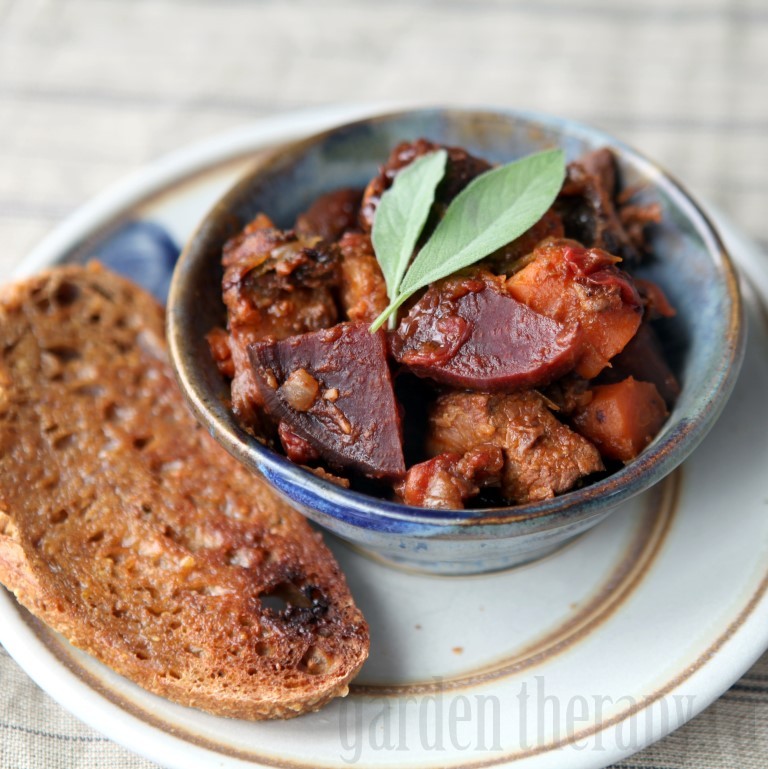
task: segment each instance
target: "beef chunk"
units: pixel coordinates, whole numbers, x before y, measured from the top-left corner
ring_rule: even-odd
[[[607,148],[602,148],[583,156],[568,166],[567,177],[554,207],[564,222],[566,236],[579,241],[587,247],[600,248],[630,260],[638,260],[645,249],[644,232],[646,224],[660,220],[660,212],[657,206],[620,206],[616,204],[617,182],[617,168],[614,154]]]
[[[470,154],[464,149],[457,147],[444,147],[421,137],[413,142],[402,142],[396,146],[377,176],[373,178],[364,191],[362,205],[360,212],[360,226],[369,233],[372,229],[376,208],[382,195],[391,185],[398,171],[408,165],[419,157],[442,148],[447,150],[448,156],[445,175],[436,189],[434,212],[436,217],[441,216],[450,201],[477,176],[492,168],[489,163]]]
[[[647,322],[663,318],[670,318],[676,316],[676,311],[669,301],[663,289],[656,283],[646,279],[635,277],[634,281],[644,306],[644,318]]]
[[[299,215],[296,221],[295,230],[300,237],[307,239],[314,237],[318,237],[330,244],[339,239],[345,231],[356,227],[359,209],[363,190],[354,188],[344,188],[322,195],[314,201],[307,211]]]
[[[439,396],[430,413],[427,452],[434,457],[447,452],[462,455],[479,446],[491,444],[502,449],[504,460],[501,478],[501,492],[512,503],[523,503],[546,499],[569,490],[583,477],[603,469],[599,453],[593,445],[557,420],[549,410],[543,397],[533,390],[520,393],[502,394],[451,392]]]
[[[533,311],[507,293],[503,279],[484,272],[476,272],[470,275],[450,277],[433,284],[402,321],[391,339],[391,348],[396,359],[416,374],[446,384],[475,389],[506,390],[543,385],[574,367],[579,349],[579,333],[576,324],[566,325]]]
[[[321,243],[318,239],[304,240],[291,231],[283,231],[267,226],[253,226],[264,223],[259,218],[240,234],[225,244],[222,263],[225,269],[223,280],[223,298],[229,312],[229,329],[248,327],[260,337],[277,339],[330,326],[337,321],[337,311],[332,292],[338,284],[338,262],[336,250]]]
[[[341,258],[340,263],[340,296],[341,304],[349,320],[372,323],[388,305],[388,300],[385,280],[375,256],[369,235],[360,233],[346,233],[338,243]]]
[[[578,408],[590,402],[592,396],[591,391],[592,383],[574,374],[569,374],[539,391],[549,401],[553,410],[557,412],[559,416],[568,417]]]
[[[223,369],[232,373],[232,409],[244,426],[259,432],[265,429],[260,413],[261,399],[254,381],[247,351],[248,345],[266,339],[281,339],[308,331],[331,327],[337,322],[338,316],[334,295],[339,280],[336,250],[316,240],[303,240],[290,231],[277,230],[266,216],[260,214],[243,231],[225,244],[222,262],[225,270],[223,280],[223,298],[228,310],[229,360],[224,355],[225,349],[218,334],[209,337],[214,355]]]
[[[396,488],[405,504],[438,509],[462,509],[466,501],[477,495],[482,487],[499,485],[504,461],[501,449],[497,446],[489,444],[478,446],[463,455],[447,452],[413,466],[408,470],[405,481]]]
[[[331,329],[296,336],[285,340],[260,342],[250,345],[249,352],[255,383],[267,412],[285,425],[281,433],[297,436],[316,450],[320,458],[332,468],[351,468],[373,478],[400,478],[405,474],[400,419],[386,358],[385,333],[370,334],[366,323],[341,323]],[[303,445],[297,444],[303,454],[306,450]]]

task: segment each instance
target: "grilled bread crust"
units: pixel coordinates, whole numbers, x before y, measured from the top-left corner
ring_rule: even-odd
[[[182,704],[225,716],[249,719],[286,718],[317,709],[336,696],[343,696],[368,654],[368,628],[332,555],[306,521],[258,478],[247,472],[200,428],[183,403],[167,359],[161,307],[144,290],[96,265],[60,267],[0,291],[0,579],[25,607],[73,643],[148,690]]]

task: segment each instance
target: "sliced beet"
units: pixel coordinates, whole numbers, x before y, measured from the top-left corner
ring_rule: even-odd
[[[411,310],[391,338],[391,349],[395,358],[417,375],[454,386],[488,390],[510,390],[546,384],[573,368],[577,357],[579,331],[576,325],[566,325],[537,313],[508,294],[499,280],[485,273],[470,277],[452,277],[433,285]]]
[[[372,478],[400,478],[405,474],[400,420],[387,361],[385,333],[370,334],[367,323],[342,323],[330,329],[307,333],[279,341],[260,342],[250,345],[248,350],[257,385],[269,414],[284,424],[284,428],[310,444],[331,467],[355,469]]]

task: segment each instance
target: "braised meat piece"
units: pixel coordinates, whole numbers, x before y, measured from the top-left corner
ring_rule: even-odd
[[[597,376],[626,345],[637,331],[643,316],[643,305],[630,277],[616,266],[620,259],[599,249],[587,249],[571,240],[549,240],[536,248],[531,262],[507,281],[507,289],[511,295],[537,312],[565,324],[578,324],[581,330],[581,349],[575,372],[588,380]]]
[[[638,260],[645,250],[644,231],[646,225],[660,220],[660,209],[656,206],[636,206],[617,207],[615,200],[618,176],[615,155],[607,148],[601,148],[583,156],[568,165],[567,177],[555,205],[555,209],[564,222],[566,236],[574,239],[591,248],[600,248],[630,260]]]
[[[213,358],[221,374],[228,379],[232,379],[235,375],[235,371],[230,344],[230,336],[228,332],[222,328],[218,327],[210,331],[206,336],[207,341]]]
[[[254,382],[247,352],[248,344],[267,339],[281,339],[297,334],[333,326],[339,320],[334,295],[338,282],[338,261],[335,249],[317,240],[303,240],[291,231],[277,230],[266,216],[259,215],[243,231],[225,244],[222,262],[225,269],[222,284],[224,302],[228,309],[229,358],[220,331],[209,334],[209,343],[222,372],[233,377],[231,390],[233,411],[245,426],[257,431],[264,427],[259,407],[262,402]]]
[[[413,466],[408,470],[405,481],[395,488],[404,503],[413,506],[440,509],[463,509],[465,501],[475,497],[483,487],[499,485],[504,461],[501,449],[497,446],[489,444],[476,447],[463,455],[447,452]]]
[[[564,324],[535,312],[507,292],[504,280],[486,272],[477,271],[471,274],[451,276],[432,285],[401,322],[391,339],[391,349],[395,358],[417,375],[454,386],[490,390],[508,390],[545,384],[573,368],[580,350],[577,324]]]
[[[288,458],[295,463],[302,465],[306,465],[316,462],[320,459],[320,455],[313,445],[306,440],[295,433],[291,428],[288,422],[282,420],[278,426],[278,433],[281,444]]]
[[[317,238],[306,240],[299,237],[292,231],[283,231],[267,225],[268,220],[257,218],[252,224],[225,244],[222,261],[225,270],[222,284],[224,302],[227,306],[230,329],[247,327],[262,338],[282,339],[288,336],[331,326],[337,321],[337,311],[332,292],[338,284],[338,260],[336,250],[324,244]]]
[[[333,468],[349,468],[373,478],[399,479],[405,474],[400,419],[386,357],[385,332],[370,334],[367,323],[341,323],[331,329],[303,334],[280,341],[265,341],[250,345],[249,352],[255,383],[267,413],[282,423],[281,434],[287,452],[298,450],[305,456],[306,447],[294,441],[296,436],[315,450]]]
[[[663,290],[659,285],[652,281],[634,276],[634,282],[644,306],[644,318],[647,322],[663,318],[670,318],[675,316],[676,312]]]
[[[382,195],[391,185],[398,171],[408,165],[419,157],[442,148],[446,149],[448,155],[445,174],[435,192],[435,205],[433,211],[439,218],[452,199],[468,185],[473,179],[491,168],[489,162],[476,157],[459,147],[447,147],[422,138],[412,142],[402,142],[396,146],[376,177],[373,178],[364,191],[359,220],[362,228],[369,233],[372,229],[376,208]]]
[[[221,375],[231,380],[232,410],[243,428],[320,477],[365,493],[380,494],[389,489],[409,506],[455,509],[504,498],[510,505],[544,500],[596,479],[593,475],[635,457],[659,431],[681,390],[653,328],[657,320],[672,317],[675,311],[659,285],[623,272],[618,263],[638,260],[646,250],[646,227],[661,218],[659,205],[640,205],[638,190],[620,189],[618,163],[609,148],[591,152],[568,166],[565,181],[552,206],[526,232],[478,261],[467,264],[471,255],[487,254],[487,229],[474,217],[488,201],[469,190],[461,224],[473,241],[469,248],[458,234],[446,247],[464,267],[450,274],[451,255],[429,272],[432,283],[407,296],[391,317],[392,330],[370,333],[369,327],[389,306],[386,281],[372,244],[372,229],[379,202],[403,168],[429,153],[445,149],[446,166],[413,253],[427,245],[451,202],[492,165],[462,149],[420,138],[398,144],[365,189],[343,188],[322,195],[297,217],[294,230],[280,230],[262,213],[223,246],[223,297],[228,316],[227,329],[213,328],[206,338]]]
[[[323,195],[316,199],[308,209],[297,217],[295,228],[296,233],[302,238],[307,239],[318,237],[330,244],[339,239],[344,232],[357,227],[357,219],[362,196],[362,190],[355,188],[343,188]]]
[[[387,306],[388,300],[385,280],[378,262],[374,254],[370,236],[362,233],[349,232],[342,237],[338,244],[340,255],[340,299],[343,310],[350,321],[361,321],[372,323]]]
[[[571,489],[581,478],[604,469],[599,453],[593,445],[557,420],[549,410],[543,397],[534,390],[510,394],[493,394],[477,392],[451,392],[439,396],[431,410],[426,448],[429,455],[435,456],[445,453],[463,455],[477,447],[490,444],[502,449],[504,461],[501,477],[501,491],[504,497],[515,504],[542,500]]]
[[[569,417],[576,409],[589,403],[592,396],[591,391],[592,383],[574,374],[569,374],[554,382],[540,391],[549,403],[550,407],[562,417]]]

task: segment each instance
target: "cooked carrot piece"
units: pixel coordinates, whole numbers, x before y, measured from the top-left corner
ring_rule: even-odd
[[[628,462],[636,457],[655,437],[668,415],[665,404],[654,384],[635,380],[632,376],[619,383],[596,386],[592,391],[593,395],[590,404],[578,408],[573,416],[573,424],[580,434],[595,444],[604,457]]]
[[[621,351],[638,330],[643,312],[641,300],[629,276],[614,265],[621,260],[599,249],[585,249],[574,241],[561,239],[546,241],[535,249],[533,261],[508,280],[506,285],[510,294],[537,312],[567,325],[578,323],[581,329],[581,354],[575,370],[578,375],[586,379],[594,378],[608,363],[610,359]]]

